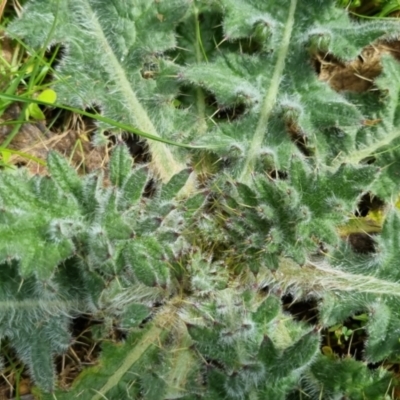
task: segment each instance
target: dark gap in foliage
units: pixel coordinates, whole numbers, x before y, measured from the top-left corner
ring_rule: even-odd
[[[229,37],[223,36],[222,40],[219,42],[218,51],[226,51],[234,53],[245,54],[250,55],[254,55],[262,53],[266,54],[272,52],[272,50],[266,48],[266,40],[267,38],[262,35],[258,38],[256,32],[254,35],[249,37],[237,39],[230,39]]]
[[[246,108],[244,104],[237,104],[239,105],[229,106],[219,106],[215,114],[214,113],[214,118],[215,118],[221,121],[221,120],[225,120],[229,122],[236,120],[242,116],[245,112]]]
[[[100,355],[101,351],[100,338],[95,338],[93,333],[97,329],[101,330],[103,321],[91,319],[89,316],[81,315],[72,320],[70,328],[72,339],[72,343],[67,352],[63,355],[56,357],[55,362],[56,369],[59,381],[59,386],[64,388],[69,387],[80,373],[84,367],[95,365]],[[117,335],[113,331],[110,338],[117,341],[122,339]]]
[[[247,109],[246,105],[243,103],[239,103],[227,105],[219,104],[214,94],[207,90],[202,88],[204,94],[206,106],[207,115],[211,117],[219,122],[225,122],[223,121],[231,122],[239,119],[246,113]],[[179,107],[184,109],[188,109],[193,106],[192,100],[196,95],[196,87],[190,87],[187,85],[181,86],[180,95],[176,97],[176,101],[179,105]]]
[[[373,193],[367,192],[369,193],[364,194],[358,204],[356,209],[355,216],[359,217],[363,217],[367,216],[370,211],[377,211],[382,209],[385,205],[384,201],[379,198],[379,197],[372,194]]]
[[[92,119],[92,118],[81,115],[80,117],[81,119],[86,133],[87,131],[90,136],[89,135],[89,139],[93,133],[97,128],[97,124],[96,120]],[[94,114],[101,114],[101,110],[99,106],[95,105],[90,106],[92,107],[86,107],[83,111],[88,112]],[[106,135],[109,135],[109,132],[105,132]]]
[[[370,157],[367,157],[360,161],[360,164],[371,165],[375,163],[376,159],[376,158],[372,156],[368,156]]]
[[[225,369],[224,365],[217,360],[206,357],[205,359],[206,363],[207,369],[211,369],[215,368],[221,370],[221,371],[225,371]]]
[[[342,324],[338,324],[332,327],[323,329],[321,333],[322,337],[321,347],[323,350],[327,347],[331,349],[334,356],[340,358],[351,357],[358,361],[363,361],[363,354],[365,346],[365,342],[367,339],[367,335],[365,329],[363,329],[363,321],[350,317],[345,320]]]
[[[326,255],[329,251],[329,249],[323,241],[319,241],[318,244],[317,250],[317,254],[322,255]]]
[[[302,387],[300,383],[299,383],[297,387],[290,392],[286,397],[285,400],[302,400],[303,397],[306,392],[304,388]],[[307,396],[306,398],[308,398]]]
[[[317,300],[313,299],[306,300],[300,301],[294,301],[292,294],[285,294],[281,299],[282,304],[283,308],[286,312],[290,313],[295,320],[305,322],[311,325],[315,325],[318,321],[318,305]]]
[[[315,58],[313,58],[312,61],[312,65],[317,75],[319,75],[321,72],[321,63],[319,59]]]
[[[299,150],[302,154],[308,157],[313,156],[314,150],[308,147],[308,140],[307,133],[303,129],[299,122],[299,112],[296,108],[288,106],[282,106],[281,112],[278,112],[276,116],[279,121],[281,131],[283,136],[286,133],[288,137]]]
[[[364,254],[373,253],[376,251],[375,246],[376,242],[371,234],[363,233],[351,233],[347,238],[348,243],[351,245],[353,251],[356,253]]]
[[[121,329],[116,325],[114,323],[112,333],[112,337],[113,341],[118,342],[122,342],[126,340],[128,335],[128,331],[124,329]]]
[[[53,132],[58,132],[62,133],[71,130],[79,134],[84,132],[90,141],[94,132],[98,128],[95,120],[89,117],[82,115],[73,113],[67,110],[55,108],[49,108],[41,106],[46,117],[47,125],[51,124],[52,125],[47,127]],[[94,105],[93,106],[84,108],[84,111],[94,114],[101,113],[100,107]]]
[[[334,56],[333,54],[329,53],[318,53],[312,55],[312,65],[314,69],[318,76],[321,72],[322,67],[322,63],[330,64],[334,64],[342,67],[345,68],[345,64],[339,59]]]
[[[307,142],[307,136],[297,124],[295,121],[289,120],[291,121],[286,121],[285,125],[288,132],[291,140],[296,146],[304,156],[309,157],[313,155],[313,154],[312,150],[307,147],[308,143]]]
[[[239,49],[239,53],[244,54],[253,55],[261,53],[263,50],[263,43],[259,41],[258,42],[255,38],[249,37],[251,38],[246,38],[230,41],[228,41],[228,43],[226,47],[231,48],[232,48],[233,51],[237,52],[237,49]],[[222,44],[220,47],[224,47]]]
[[[143,197],[146,198],[152,198],[155,194],[157,190],[157,185],[155,180],[154,179],[150,179],[146,184],[146,185],[143,192]]]
[[[246,38],[232,39],[224,35],[223,26],[223,14],[210,11],[212,12],[204,12],[200,13],[198,18],[201,32],[202,32],[202,45],[207,56],[210,57],[213,52],[218,52],[223,53],[228,52],[253,55],[265,51],[266,36],[256,31],[258,27],[263,32],[263,28],[269,28],[265,25],[261,27],[261,23],[257,24],[259,27],[254,26],[254,30],[252,36]],[[177,30],[178,33],[185,34],[181,29],[186,26],[183,23]]]
[[[205,56],[210,59],[215,52],[219,51],[220,46],[227,45],[224,41],[223,29],[222,25],[223,21],[223,14],[213,10],[200,13],[198,18],[201,35],[202,56],[206,62]],[[180,65],[186,65],[192,62],[195,56],[194,52],[182,51],[182,49],[191,48],[196,40],[193,21],[191,18],[190,20],[186,20],[177,25],[176,30],[176,35],[178,42],[177,46],[173,49],[165,52],[164,55]]]
[[[203,212],[206,214],[213,212],[216,208],[218,208],[222,200],[221,198],[221,194],[217,193],[213,191],[209,193],[205,204],[204,203]]]
[[[28,368],[22,364],[14,350],[9,344],[7,338],[0,341],[1,354],[4,368],[1,370],[0,381],[0,400],[13,398],[16,394],[18,385],[20,397],[27,393],[24,392],[30,393],[31,379],[29,373]],[[16,374],[20,374],[19,378]]]
[[[218,104],[217,100],[215,96],[209,92],[206,92],[206,96],[205,100],[208,107],[212,110],[211,114],[213,118],[219,121],[226,121],[231,122],[238,119],[243,116],[246,110],[246,106],[242,103],[231,105],[224,105]]]
[[[70,328],[72,337],[76,337],[80,336],[82,332],[86,332],[89,333],[90,339],[92,336],[89,329],[91,326],[100,324],[100,322],[84,315],[81,315],[77,317],[72,319]]]
[[[273,171],[268,172],[268,176],[273,179],[276,179],[285,180],[288,178],[288,174],[287,172],[274,169],[275,170],[271,170]]]
[[[142,329],[145,328],[148,323],[153,320],[158,311],[164,304],[163,302],[157,301],[152,304],[152,311],[147,317],[142,320],[138,326]]]
[[[175,103],[177,108],[182,109],[191,109],[189,108],[193,106],[192,102],[195,97],[195,89],[194,87],[190,87],[187,85],[182,85],[179,90],[179,95],[175,98],[174,103]]]
[[[200,27],[200,31],[204,34],[205,32],[204,27],[205,29],[205,24],[211,24],[211,31],[213,39],[214,45],[217,46],[223,38],[223,14],[218,12],[207,11],[203,11],[198,15],[198,19]]]
[[[44,56],[45,60],[49,62],[53,57],[55,57],[54,58],[50,68],[55,69],[59,66],[67,51],[65,46],[61,44],[57,44],[55,45],[51,45],[45,52]],[[52,80],[57,78],[52,76]]]
[[[15,3],[17,3],[14,1],[6,1],[1,3],[4,7],[1,22],[3,26],[7,26],[8,22],[13,19],[18,18],[17,8]],[[24,6],[27,0],[19,0],[18,3],[19,5]]]
[[[235,163],[235,159],[232,157],[221,157],[221,160],[222,168],[226,170],[227,169],[229,169],[233,167]]]
[[[270,293],[270,288],[269,286],[265,286],[259,289],[260,294],[265,295],[271,294]]]
[[[66,128],[73,117],[73,113],[67,110],[56,108],[51,108],[39,105],[39,107],[42,111],[46,118],[46,128],[53,132],[58,132],[62,133],[62,132],[66,131]],[[45,131],[47,135],[50,133]]]
[[[368,363],[367,366],[370,370],[376,370],[383,365],[381,364],[383,363],[378,363],[378,362],[376,363]]]
[[[154,317],[154,316],[155,315],[151,314],[143,320],[139,325],[140,326],[138,327],[143,329],[147,323],[151,321]]]
[[[141,164],[150,162],[151,158],[147,142],[138,136],[127,132],[124,136],[124,141],[128,147],[130,153],[134,160],[135,164]]]

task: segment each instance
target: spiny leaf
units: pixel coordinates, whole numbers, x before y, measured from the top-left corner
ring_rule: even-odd
[[[82,182],[77,173],[68,163],[67,160],[54,151],[51,151],[48,156],[48,164],[49,170],[51,175],[54,180],[67,195],[71,193],[79,199],[82,197],[83,187]]]
[[[128,149],[126,145],[118,144],[114,149],[111,157],[110,164],[110,179],[113,185],[118,187],[122,187],[130,172],[132,167],[132,161]]]

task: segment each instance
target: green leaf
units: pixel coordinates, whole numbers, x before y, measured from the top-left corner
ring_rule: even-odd
[[[2,206],[0,232],[2,239],[0,243],[0,263],[14,258],[20,261],[20,271],[23,276],[29,276],[34,273],[40,276],[49,276],[60,262],[71,256],[74,251],[74,245],[68,232],[69,224],[73,230],[74,219],[78,217],[79,210],[75,201],[69,196],[65,196],[49,179],[36,177],[31,180],[24,174],[17,173],[13,174],[5,174],[0,181],[0,202]]]
[[[130,267],[137,281],[151,287],[157,286],[166,287],[169,282],[169,272],[166,264],[163,258],[164,256],[162,247],[154,237],[145,237],[128,242],[123,252],[125,261]]]
[[[56,102],[57,98],[57,93],[52,89],[46,89],[42,91],[41,91],[39,95],[37,97],[38,100],[43,101],[48,103],[53,104]]]
[[[30,104],[29,104],[26,110],[26,117],[28,120],[30,116],[31,117],[36,120],[45,120],[46,118],[44,114],[37,104],[33,103],[32,103]]]
[[[132,168],[132,161],[128,149],[126,145],[118,144],[114,149],[111,157],[110,164],[110,179],[113,185],[118,187],[122,187],[126,180]]]
[[[27,119],[30,116],[37,120],[46,120],[45,116],[37,103],[30,103],[27,108]],[[57,95],[55,91],[51,89],[45,89],[36,97],[38,101],[42,101],[50,104],[54,104],[55,103],[57,99]]]
[[[351,358],[345,358],[340,360],[327,357],[320,355],[309,371],[306,375],[301,390],[308,395],[316,393],[324,397],[341,397],[345,396],[357,400],[362,400],[366,398],[373,400],[378,400],[383,399],[384,394],[391,388],[390,375],[387,371],[380,367],[376,370],[369,369],[368,366],[358,362]]]
[[[126,206],[127,205],[135,204],[139,202],[139,201],[143,195],[147,182],[149,178],[146,170],[142,168],[137,168],[139,169],[134,170],[127,176],[122,189],[123,195],[123,199],[122,204]]]
[[[124,312],[121,316],[120,324],[122,329],[131,329],[137,326],[151,314],[149,308],[144,305],[134,303],[125,308]]]
[[[54,151],[50,151],[48,157],[48,167],[51,175],[54,180],[65,193],[67,195],[72,194],[78,199],[82,198],[83,191],[83,187],[82,182],[77,173],[68,163],[67,160]]]
[[[292,346],[288,348],[283,352],[279,361],[279,369],[278,374],[284,376],[287,371],[291,371],[299,369],[304,369],[308,365],[310,365],[315,357],[319,352],[319,339],[318,335],[314,332],[310,332],[303,336],[296,342]]]

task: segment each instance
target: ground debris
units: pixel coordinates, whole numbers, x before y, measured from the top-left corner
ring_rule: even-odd
[[[373,88],[374,84],[374,79],[382,72],[381,57],[385,54],[390,54],[400,61],[400,40],[380,42],[365,47],[357,58],[349,62],[344,62],[339,60],[329,53],[325,54],[318,54],[314,56],[314,61],[320,80],[328,83],[334,90],[338,91],[364,92]]]
[[[8,147],[11,149],[45,161],[50,150],[54,150],[65,156],[71,160],[71,164],[76,168],[85,173],[95,170],[105,168],[108,162],[108,152],[106,148],[94,147],[90,140],[89,132],[84,129],[76,129],[78,124],[74,121],[61,132],[55,132],[48,129],[44,122],[40,121],[23,123]],[[15,125],[10,123],[17,120],[21,112],[21,108],[16,104],[12,104],[0,118],[0,144],[4,141],[12,131]],[[7,162],[15,165],[27,167],[31,173],[44,175],[47,174],[47,168],[34,161],[23,156],[24,155],[13,154]],[[74,116],[71,118],[78,118],[78,116]]]

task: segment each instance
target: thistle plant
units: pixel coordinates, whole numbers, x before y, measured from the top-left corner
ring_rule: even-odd
[[[382,71],[366,93],[337,92],[319,79],[314,65],[318,55],[346,62],[356,58],[364,47],[378,40],[394,40],[400,30],[392,21],[355,22],[332,1],[188,0],[130,2],[86,0],[81,2],[28,0],[22,17],[9,25],[9,34],[19,36],[32,50],[48,42],[61,45],[64,55],[59,64],[54,89],[64,105],[85,108],[96,105],[103,115],[160,138],[190,145],[191,150],[178,149],[157,141],[147,140],[150,161],[145,165],[134,163],[125,144],[115,145],[106,178],[100,172],[80,177],[59,154],[51,153],[48,160],[49,177],[30,176],[23,170],[0,173],[1,338],[7,338],[29,370],[43,398],[124,399],[319,399],[388,399],[396,380],[381,366],[371,372],[366,363],[398,362],[400,343],[399,287],[397,269],[400,217],[395,204],[398,194],[400,66],[392,56],[382,56]],[[64,352],[72,339],[67,329],[73,318],[84,313],[104,322],[104,328],[116,326],[127,334],[123,343],[104,344],[98,365],[84,370],[67,393],[57,389],[53,360],[55,355]],[[378,196],[384,203],[384,221],[371,253],[359,253],[343,236],[343,226],[354,218],[359,202],[367,194]],[[342,322],[360,312],[368,315],[365,329],[367,337],[360,360],[321,353],[322,329]],[[298,320],[282,308],[282,296],[290,294],[294,300],[313,299],[319,304],[317,325]],[[100,144],[104,130],[114,131],[112,126],[100,123],[95,141]]]

